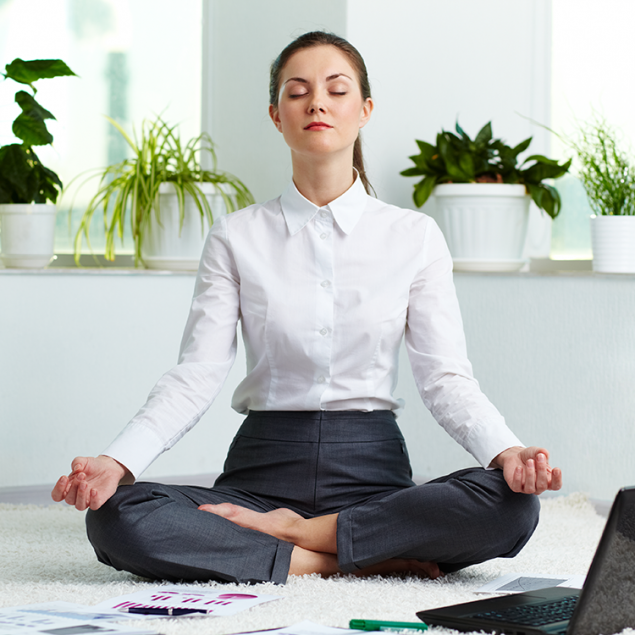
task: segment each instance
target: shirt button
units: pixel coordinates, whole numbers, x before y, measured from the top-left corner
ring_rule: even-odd
[[[326,336],[328,334],[329,330],[327,328],[323,328],[320,330],[320,334],[323,336]]]
[[[320,217],[325,218],[327,218],[329,214],[326,210],[321,210],[319,213]]]
[[[320,384],[323,384],[327,381],[326,380],[324,376],[320,376],[317,378],[317,382]]]
[[[320,236],[321,239],[323,240],[327,238],[328,236],[328,234],[326,233],[322,233]]]
[[[331,286],[331,282],[328,280],[324,280],[321,284],[322,287],[325,288],[325,289],[330,287]]]

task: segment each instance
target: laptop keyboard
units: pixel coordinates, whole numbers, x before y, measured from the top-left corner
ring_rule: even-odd
[[[493,611],[485,612],[473,615],[470,617],[534,626],[540,626],[561,621],[570,619],[575,608],[578,596],[570,596],[554,601],[508,608],[502,611]]]

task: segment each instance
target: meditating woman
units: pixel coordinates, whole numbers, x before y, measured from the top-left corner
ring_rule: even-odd
[[[71,474],[60,478],[51,495],[87,512],[87,533],[101,562],[145,577],[171,580],[272,581],[284,584],[289,574],[379,574],[405,571],[433,578],[494,557],[513,557],[526,544],[538,521],[538,493],[561,486],[561,470],[550,468],[546,449],[523,446],[472,378],[452,276],[452,260],[437,224],[424,214],[389,205],[369,196],[358,131],[370,120],[373,107],[365,65],[356,48],[333,34],[313,31],[292,42],[272,65],[269,114],[291,151],[294,180],[279,198],[234,213],[215,222],[205,245],[177,366],[159,380],[144,406],[102,456],[73,460]],[[247,416],[230,447],[223,472],[211,489],[135,482],[148,465],[195,425],[217,395],[235,358],[237,325],[240,321],[246,349],[248,373],[233,395],[233,408]],[[395,418],[404,404],[394,396],[400,343],[404,335],[413,372],[424,403],[449,434],[475,457],[482,467],[462,470],[421,485],[413,484],[408,454]],[[416,451],[429,454],[435,448],[421,447]]]

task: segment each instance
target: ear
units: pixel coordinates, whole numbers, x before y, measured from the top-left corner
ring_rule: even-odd
[[[367,98],[363,105],[361,114],[359,127],[362,128],[367,124],[370,119],[372,112],[374,108],[374,103],[372,98]]]
[[[269,104],[269,115],[274,124],[279,132],[282,132],[282,126],[279,114],[278,108],[276,106]]]

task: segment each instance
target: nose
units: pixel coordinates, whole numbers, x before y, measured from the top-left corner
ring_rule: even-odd
[[[316,96],[309,105],[309,113],[314,114],[318,112],[323,113],[327,111],[322,101]]]

